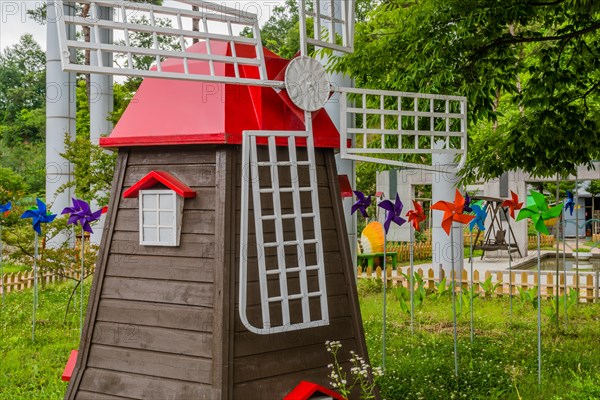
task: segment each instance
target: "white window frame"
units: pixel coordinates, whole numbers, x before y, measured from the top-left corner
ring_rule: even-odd
[[[147,246],[165,246],[174,247],[179,246],[180,242],[183,208],[183,199],[174,190],[139,190],[139,239],[140,245]],[[144,211],[149,209],[144,209],[144,195],[155,195],[159,196],[164,195],[168,195],[172,196],[173,209],[161,209],[159,199],[157,196],[157,208],[149,210],[157,213],[157,220],[156,225],[145,225],[143,219]],[[159,232],[157,232],[157,241],[144,240],[144,226],[148,227],[150,226],[158,228],[163,227],[173,228],[173,237],[171,241],[161,241],[160,238]],[[173,212],[173,223],[170,225],[160,225],[159,216],[158,214],[160,210]]]

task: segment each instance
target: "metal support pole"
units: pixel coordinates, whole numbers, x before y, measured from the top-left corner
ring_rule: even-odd
[[[568,325],[568,309],[567,300],[568,296],[567,291],[568,293],[567,284],[567,279],[566,256],[566,231],[565,214],[563,211],[562,216],[562,226],[563,248],[563,266],[564,288],[564,303],[565,319],[567,327]]]
[[[34,260],[33,264],[34,278],[34,287],[33,300],[32,323],[32,341],[35,342],[36,317],[36,314],[38,302],[38,281],[37,270],[38,248],[38,234],[36,230],[34,238]]]
[[[537,280],[537,294],[538,298],[537,300],[538,304],[537,311],[537,324],[538,358],[538,385],[542,386],[541,385],[541,371],[542,363],[541,356],[542,358],[541,335],[541,262],[540,239],[540,234],[538,231],[537,236],[537,269],[538,273]]]
[[[575,235],[576,243],[576,253],[578,252],[579,244],[579,207],[578,188],[579,186],[577,177],[576,175],[575,195],[575,199],[576,221]],[[575,277],[576,281],[575,285],[577,293],[577,303],[579,303],[579,258],[576,254],[575,261]]]
[[[80,335],[83,331],[83,322],[84,310],[83,312],[84,306],[83,307],[84,299],[84,281],[85,275],[84,277],[85,269],[85,235],[82,229],[81,244],[81,264],[80,287],[80,293],[81,297],[80,302]]]
[[[4,281],[3,260],[3,253],[2,232],[2,225],[0,222],[0,286],[1,284],[0,289],[2,292],[2,310],[4,305],[5,299],[5,292]]]
[[[473,251],[472,234],[470,234],[470,285],[469,289],[470,303],[470,336],[471,344],[473,344],[474,338],[474,307],[473,303],[474,299],[473,292],[474,288],[473,281]]]
[[[412,225],[410,225],[410,280],[409,278],[410,284],[410,300],[411,306],[410,313],[411,323],[410,321],[411,330],[411,334],[414,335],[414,233]]]
[[[555,225],[556,231],[555,233],[556,243],[556,295],[555,300],[556,304],[556,328],[558,332],[559,326],[559,297],[560,299],[559,290],[560,286],[559,279],[560,272],[559,265],[559,233],[561,217]],[[556,204],[559,204],[560,198],[559,183],[560,185],[560,177],[558,173],[557,174],[556,199]],[[561,214],[561,216],[564,212],[564,209]]]
[[[454,224],[452,224],[450,237],[450,241],[452,252],[451,260],[452,270],[451,269],[452,277],[452,297],[453,319],[453,328],[454,350],[454,359],[455,369],[454,371],[455,377],[458,377],[458,361],[457,338],[457,321],[456,304],[456,300],[455,265],[454,242],[454,236],[453,232],[454,228]]]
[[[505,210],[505,216],[507,220],[508,228],[508,253],[509,261],[508,259],[509,281],[509,314],[512,321],[513,303],[513,287],[512,264],[511,241],[511,225],[510,216]]]
[[[387,290],[386,292],[387,284],[387,269],[386,265],[387,255],[387,231],[384,235],[384,246],[383,273],[383,317],[382,340],[382,369],[385,369],[386,347],[386,317],[387,295]]]

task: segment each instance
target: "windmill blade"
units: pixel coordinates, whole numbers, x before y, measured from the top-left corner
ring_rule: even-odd
[[[466,97],[339,87],[335,90],[340,93],[340,118],[341,122],[340,133],[340,148],[341,158],[385,164],[395,166],[437,171],[442,167],[449,170],[462,168],[466,160],[467,148]],[[449,154],[455,156],[455,164],[444,166],[430,164],[432,154]],[[350,126],[348,121],[356,121]]]
[[[56,0],[58,29],[62,65],[64,70],[82,73],[92,73],[140,77],[163,78],[276,87],[282,87],[282,82],[268,80],[257,16],[229,7],[200,0],[171,1],[172,6],[159,6],[150,4],[115,0],[80,0],[76,4],[89,5],[89,13],[87,17],[67,15],[64,7],[75,7],[75,2]],[[154,62],[151,69],[136,66],[136,57],[148,57]],[[99,40],[101,30],[109,30],[113,39],[111,43],[104,43]],[[204,49],[200,52],[185,51],[195,41],[203,42]],[[160,64],[167,58],[182,60],[182,66],[176,67]],[[106,53],[120,61],[121,67],[116,61],[113,66],[103,65]],[[243,28],[250,28],[253,34],[252,38],[237,36]],[[85,65],[86,52],[95,52],[98,57],[92,57],[92,65]],[[136,34],[151,46],[144,46],[133,39]],[[90,42],[85,41],[84,28],[90,28]],[[228,46],[229,51],[217,53],[214,48]],[[235,76],[225,76],[225,68],[232,68]],[[112,9],[110,13],[102,12],[101,8]]]
[[[354,48],[354,30],[355,8],[355,0],[344,0],[340,1],[332,0],[300,0],[299,7],[300,33],[301,55],[307,55],[307,45],[313,45],[319,47],[346,53],[352,53]],[[312,38],[308,36],[308,18],[312,18],[314,26]]]
[[[310,328],[329,324],[329,320],[316,171],[312,134],[309,121],[306,131],[245,131],[243,137],[243,170],[241,199],[239,313],[241,321],[248,330],[257,334],[270,334]],[[251,299],[252,291],[248,289],[250,277],[258,281],[260,299]],[[247,309],[260,302],[260,318],[250,316]],[[250,234],[250,211],[254,217],[254,241]],[[251,248],[256,246],[256,257]],[[305,151],[298,147],[306,145]],[[250,208],[250,194],[253,200]]]

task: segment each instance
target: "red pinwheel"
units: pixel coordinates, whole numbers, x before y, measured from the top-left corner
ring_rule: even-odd
[[[508,207],[510,215],[514,220],[515,218],[514,210],[519,210],[523,207],[523,202],[519,203],[519,199],[517,194],[512,191],[511,192],[511,197],[513,197],[509,200],[505,200],[502,204],[502,207]]]
[[[366,210],[371,204],[371,196],[365,196],[362,192],[358,191],[354,191],[355,196],[356,195],[357,199],[356,203],[352,206],[351,210],[351,214],[354,214],[357,210],[360,211],[363,216],[363,217],[368,218],[368,214],[367,214]]]
[[[411,223],[416,231],[420,231],[420,227],[419,224],[426,219],[426,216],[422,207],[417,201],[413,200],[414,209],[407,212],[408,221]]]
[[[71,214],[66,224],[80,224],[85,232],[94,233],[91,227],[91,223],[97,221],[103,213],[103,208],[97,211],[92,213],[89,205],[86,201],[78,199],[73,198],[73,207],[68,207],[64,209],[61,214]]]
[[[379,203],[378,206],[386,210],[386,219],[384,223],[384,228],[387,235],[392,221],[400,226],[406,222],[406,220],[400,217],[403,208],[403,204],[400,199],[398,194],[396,194],[396,199],[394,203],[389,200],[385,200]]]
[[[464,224],[469,223],[476,216],[463,214],[464,208],[466,201],[465,199],[458,190],[456,190],[454,203],[443,201],[439,201],[432,205],[431,209],[440,211],[444,211],[444,213],[441,225],[444,230],[447,234],[450,234],[453,222],[458,222]]]

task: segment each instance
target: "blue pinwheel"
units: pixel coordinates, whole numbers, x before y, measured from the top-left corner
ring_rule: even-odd
[[[469,230],[472,232],[476,225],[480,231],[485,230],[485,220],[487,216],[487,207],[483,208],[479,204],[475,204],[471,207],[476,217],[469,223]]]
[[[64,208],[61,214],[71,214],[66,224],[73,224],[77,225],[79,223],[85,232],[93,233],[91,226],[91,224],[99,219],[103,212],[103,208],[95,212],[91,212],[90,205],[86,201],[78,199],[73,198],[73,207],[68,207]]]
[[[8,203],[4,204],[5,205],[0,204],[0,216],[4,215],[6,213],[11,210],[12,206],[11,202],[9,201]]]
[[[32,218],[33,229],[41,236],[41,223],[48,223],[52,222],[55,218],[57,214],[52,214],[47,211],[47,205],[38,198],[36,198],[37,208],[33,208],[24,212],[21,216],[21,218]]]
[[[399,226],[403,225],[406,221],[404,218],[400,217],[403,208],[403,204],[400,199],[398,194],[396,194],[396,199],[394,203],[389,200],[385,200],[379,203],[378,206],[386,210],[386,219],[384,225],[385,233],[387,234],[392,221]]]
[[[574,197],[573,193],[571,191],[567,191],[567,200],[564,207],[565,210],[569,211],[571,216],[573,215],[574,207],[575,206]]]
[[[368,218],[368,214],[366,210],[371,204],[371,196],[366,196],[362,192],[358,191],[354,191],[355,196],[356,194],[357,199],[356,203],[352,206],[351,210],[351,214],[354,214],[357,210],[360,211],[363,216],[363,217]]]

